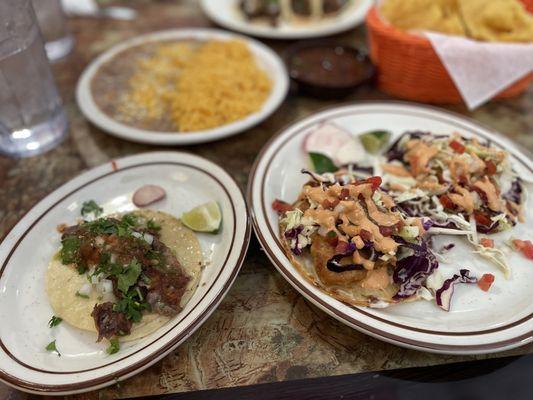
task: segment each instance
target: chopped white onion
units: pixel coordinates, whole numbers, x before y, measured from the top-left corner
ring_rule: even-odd
[[[88,283],[83,284],[78,291],[79,294],[81,295],[88,296],[90,295],[92,290],[92,286],[91,284],[87,282]]]
[[[154,238],[154,236],[148,233],[144,233],[143,238],[150,246],[153,242]]]
[[[96,285],[96,289],[99,293],[104,294],[112,293],[113,292],[113,288],[112,281],[108,279],[104,279]]]

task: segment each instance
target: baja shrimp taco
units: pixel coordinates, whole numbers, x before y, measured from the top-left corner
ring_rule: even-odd
[[[391,304],[418,299],[419,290],[439,264],[423,239],[425,228],[422,218],[406,216],[398,210],[392,198],[380,188],[381,178],[376,176],[363,180],[357,180],[345,170],[321,175],[303,170],[313,178],[304,185],[296,202],[291,204],[276,200],[273,206],[280,216],[280,234],[286,253],[291,262],[305,278],[335,298],[351,305],[382,307]]]

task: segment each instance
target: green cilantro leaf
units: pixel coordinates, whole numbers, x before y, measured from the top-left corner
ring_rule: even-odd
[[[130,292],[117,302],[113,305],[113,310],[117,312],[121,312],[125,314],[126,318],[135,322],[139,322],[142,318],[142,311],[149,308],[149,304],[146,302],[144,302],[140,299],[138,291],[134,290],[130,290]]]
[[[75,263],[78,258],[78,251],[81,245],[81,241],[78,237],[74,236],[67,236],[62,239],[62,246],[60,252],[60,258],[62,263],[66,265],[66,264]]]
[[[117,276],[118,280],[117,281],[117,286],[120,291],[125,294],[127,293],[130,287],[134,285],[137,281],[140,275],[142,269],[140,263],[134,258],[131,263],[124,269],[122,273]]]
[[[130,226],[136,226],[137,222],[137,216],[131,213],[127,214],[125,214],[122,218],[122,222]]]
[[[49,327],[52,328],[59,325],[62,322],[62,318],[58,317],[54,316],[52,316],[48,323]]]
[[[92,214],[96,218],[99,216],[103,213],[103,208],[99,206],[98,205],[94,200],[90,200],[88,201],[87,201],[82,204],[81,213],[82,216],[85,217],[90,214]]]
[[[109,355],[117,353],[120,349],[120,344],[118,339],[117,338],[113,338],[110,340],[110,344],[106,351]]]
[[[87,222],[86,225],[93,233],[100,234],[113,234],[117,233],[117,221],[110,219],[101,218],[91,222]]]
[[[328,172],[334,172],[338,170],[338,168],[328,156],[318,153],[310,152],[309,154],[315,173],[322,174]]]
[[[162,228],[161,227],[157,222],[152,219],[149,219],[147,223],[147,228],[151,230],[158,231]]]
[[[57,353],[60,358],[61,356],[61,355],[59,351],[57,349],[56,344],[56,340],[55,340],[51,342],[44,348],[48,351],[52,351]]]

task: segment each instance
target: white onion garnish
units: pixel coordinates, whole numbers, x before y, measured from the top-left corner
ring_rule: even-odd
[[[108,279],[105,279],[101,281],[96,285],[96,289],[99,293],[104,294],[112,293],[113,291],[113,286],[112,281]]]
[[[92,286],[91,284],[87,282],[82,285],[78,291],[79,294],[84,296],[88,296],[90,295],[92,290]]]
[[[154,238],[154,236],[148,233],[144,233],[143,238],[150,246],[153,242]]]

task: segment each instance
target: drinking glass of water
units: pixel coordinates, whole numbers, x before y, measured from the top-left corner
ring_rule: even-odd
[[[0,0],[0,153],[11,156],[20,157],[41,153],[55,146],[66,136],[68,126],[59,95],[56,88],[32,5],[30,0]]]
[[[64,57],[69,54],[73,47],[74,41],[69,31],[66,19],[62,9],[61,0],[32,0],[33,6],[44,42],[47,55],[50,61],[54,62]]]

